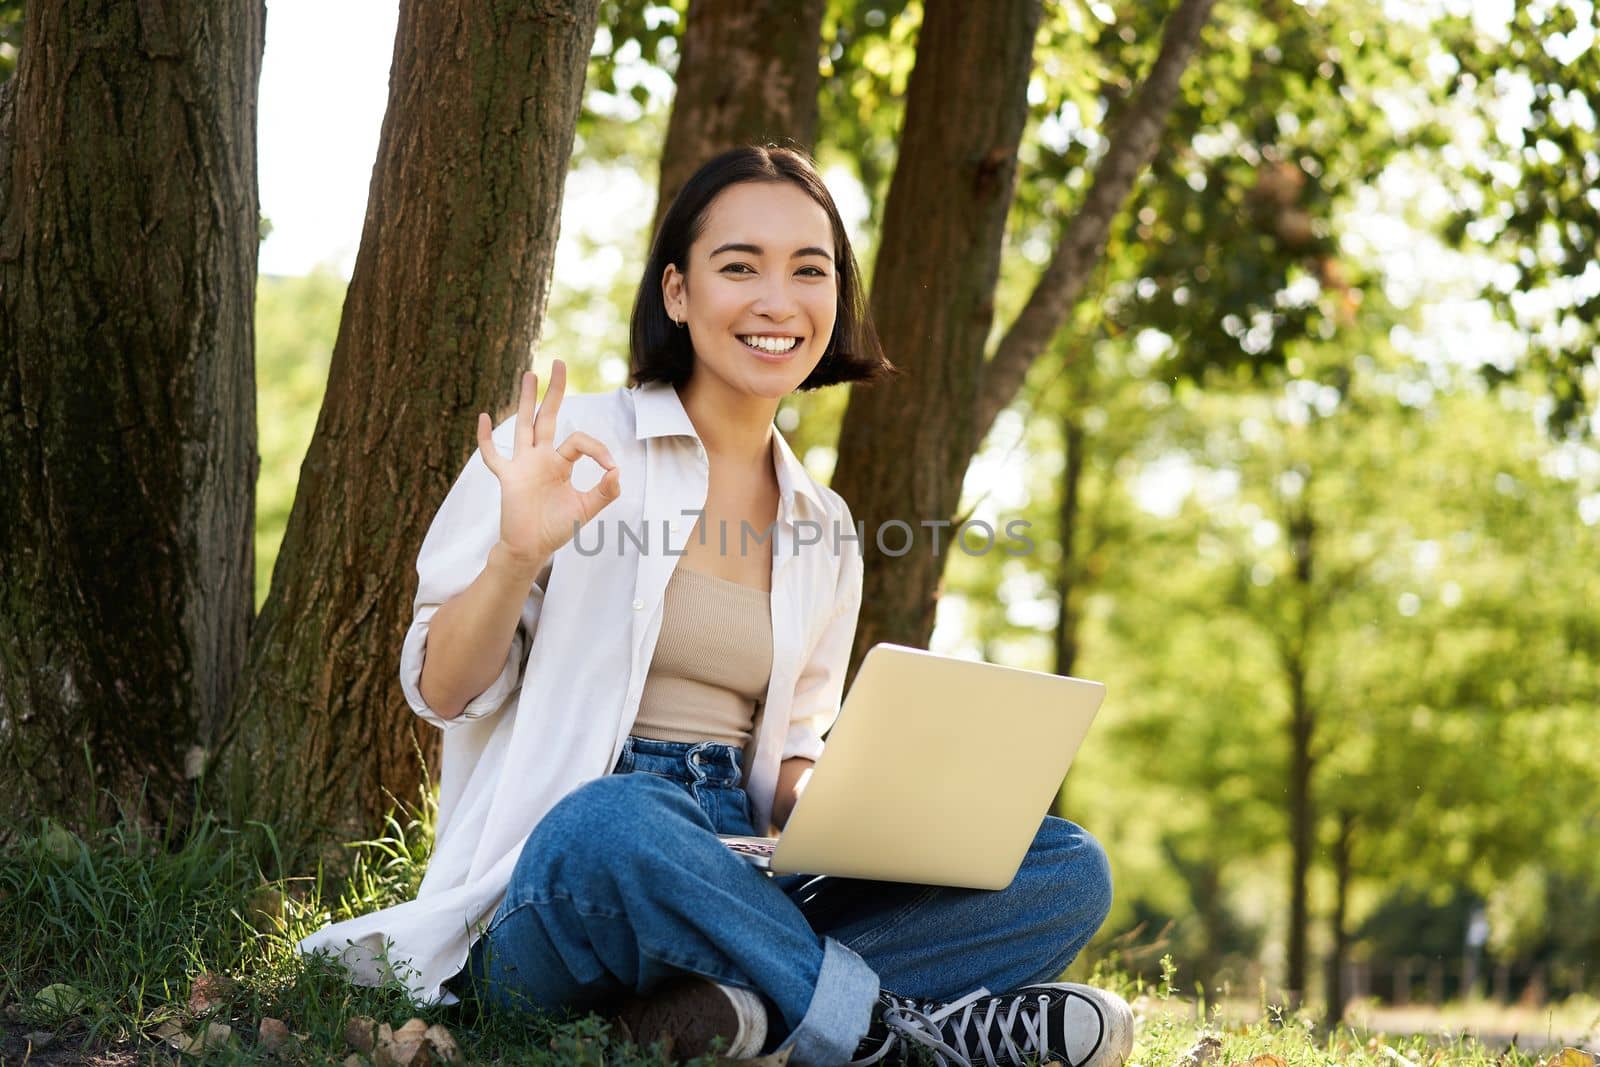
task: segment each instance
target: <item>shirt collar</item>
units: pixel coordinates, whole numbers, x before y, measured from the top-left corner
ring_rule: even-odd
[[[652,381],[633,387],[636,434],[637,440],[665,436],[688,436],[700,440],[675,388],[668,382]],[[807,499],[820,515],[824,510],[821,491],[792,450],[782,433],[774,429],[775,447],[775,466],[781,497],[786,508],[792,509],[796,493]]]

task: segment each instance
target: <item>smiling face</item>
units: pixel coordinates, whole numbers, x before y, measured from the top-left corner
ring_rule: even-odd
[[[696,389],[712,387],[739,395],[777,400],[796,389],[819,363],[831,340],[839,307],[831,224],[827,212],[802,189],[787,182],[745,182],[727,187],[707,206],[702,232],[689,249],[685,271],[668,264],[661,280],[667,314],[686,325],[694,351]]]

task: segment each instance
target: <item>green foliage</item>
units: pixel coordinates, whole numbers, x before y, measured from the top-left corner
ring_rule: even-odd
[[[293,1063],[344,1059],[346,1022],[359,1014],[397,1027],[414,1014],[451,1028],[468,1060],[550,1066],[583,1062],[640,1065],[666,1062],[617,1039],[600,1018],[483,1016],[462,1007],[415,1007],[400,986],[354,987],[331,960],[299,956],[294,944],[323,924],[412,898],[431,850],[434,809],[429,801],[417,813],[390,816],[384,838],[351,844],[352,868],[342,878],[282,878],[275,868],[272,830],[257,823],[240,832],[207,820],[152,836],[134,817],[78,835],[45,823],[0,853],[0,1002],[22,1005],[22,1022],[89,1046],[152,1047],[173,1026],[190,1035],[206,1022],[228,1023],[236,1034],[221,1059],[267,1062],[275,1058],[254,1044],[257,1023],[265,1016],[283,1020],[300,1039]],[[210,1007],[190,1004],[190,994],[201,977],[219,992]]]
[[[876,233],[898,151],[898,134],[904,114],[904,96],[915,57],[915,38],[922,19],[919,0],[829,0],[822,28],[823,52],[820,62],[818,159],[824,166],[841,162],[855,172],[868,197],[870,230]],[[857,255],[870,267],[870,248],[857,248]]]
[[[1440,22],[1440,95],[1467,113],[1458,142],[1442,145],[1437,158],[1455,200],[1446,231],[1460,245],[1489,251],[1503,264],[1483,293],[1527,338],[1524,370],[1543,378],[1553,404],[1549,418],[1552,429],[1563,433],[1594,434],[1591,416],[1600,376],[1592,355],[1600,341],[1600,287],[1593,275],[1594,249],[1600,246],[1600,135],[1595,122],[1600,103],[1600,52],[1594,38],[1600,27],[1600,6],[1545,2],[1515,4],[1505,38],[1492,37],[1467,17]],[[1517,369],[1490,365],[1483,368],[1491,381],[1503,381]],[[1526,103],[1526,122],[1515,113],[1517,97]]]
[[[14,73],[22,41],[24,8],[24,0],[0,0],[0,82],[3,82]]]
[[[263,277],[258,281],[255,318],[258,442],[261,465],[258,475],[255,543],[256,565],[255,604],[258,610],[267,596],[273,567],[293,503],[301,463],[311,439],[324,392],[347,284],[333,272],[319,271],[303,277]]]

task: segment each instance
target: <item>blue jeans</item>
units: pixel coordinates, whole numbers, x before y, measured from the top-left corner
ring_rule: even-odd
[[[750,800],[739,786],[741,751],[726,744],[666,742],[629,737],[614,772],[571,791],[542,819],[525,843],[504,898],[459,977],[489,1008],[604,1010],[621,996],[647,992],[668,978],[687,972],[760,993],[787,1036],[776,1048],[789,1048],[796,1067],[842,1063],[851,1058],[868,1025],[879,988],[921,999],[953,1000],[981,985],[996,993],[1058,977],[1100,926],[1110,906],[1111,882],[1106,856],[1094,838],[1069,821],[1046,817],[1013,882],[1004,890],[986,891],[807,875],[768,876],[725,848],[716,833],[752,834]]]

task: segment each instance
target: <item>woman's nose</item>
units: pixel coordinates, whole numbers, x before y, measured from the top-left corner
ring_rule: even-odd
[[[752,307],[752,311],[777,321],[782,321],[792,316],[798,309],[798,303],[785,278],[763,279]]]

